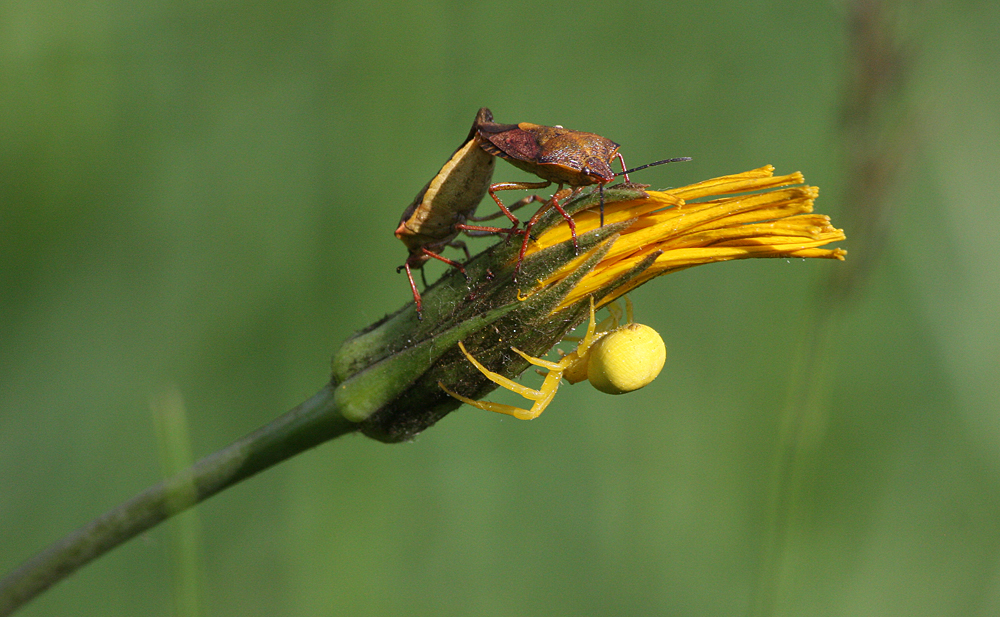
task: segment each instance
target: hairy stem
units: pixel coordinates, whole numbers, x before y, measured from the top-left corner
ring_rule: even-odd
[[[217,493],[271,466],[328,440],[357,430],[357,425],[343,418],[334,407],[334,388],[328,384],[311,398],[263,427],[197,462],[184,472],[153,486],[95,519],[36,555],[0,581],[0,617],[8,615],[33,598],[89,562],[128,540]]]

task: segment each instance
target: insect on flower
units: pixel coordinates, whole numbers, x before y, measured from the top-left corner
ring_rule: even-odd
[[[523,122],[518,124],[501,124],[490,122],[477,122],[476,128],[482,148],[490,154],[505,159],[516,167],[542,178],[544,182],[506,182],[492,184],[487,191],[503,212],[517,225],[517,219],[511,218],[510,211],[533,201],[546,201],[536,197],[523,200],[510,209],[505,207],[495,192],[500,190],[541,189],[553,183],[559,184],[557,190],[524,226],[524,238],[515,271],[516,276],[528,246],[530,230],[544,212],[553,207],[567,220],[575,247],[577,243],[574,219],[563,210],[560,201],[576,196],[584,187],[596,184],[601,192],[600,213],[602,227],[604,214],[603,187],[619,175],[623,175],[626,182],[630,182],[628,174],[639,169],[670,162],[690,161],[688,157],[663,160],[630,170],[626,168],[617,143],[596,134],[567,129],[561,126],[546,126]],[[611,170],[611,162],[617,158],[622,166],[622,172],[616,173]],[[567,194],[563,192],[564,184],[572,188]],[[487,220],[497,215],[493,215],[476,220]]]
[[[478,126],[492,122],[492,113],[486,108],[481,108],[467,138],[442,168],[418,194],[414,200],[404,211],[395,234],[409,249],[409,256],[405,263],[397,268],[397,272],[405,269],[416,305],[418,317],[421,316],[422,305],[421,298],[412,274],[412,269],[421,268],[431,258],[439,260],[466,274],[463,265],[439,254],[447,246],[464,249],[468,260],[469,252],[464,242],[454,240],[461,231],[474,235],[524,233],[520,230],[466,225],[489,188],[495,165],[495,158],[479,146]],[[512,221],[518,220],[510,214]]]
[[[449,276],[425,293],[424,322],[417,327],[407,307],[347,341],[333,358],[331,383],[335,385],[338,412],[371,437],[390,444],[409,440],[464,403],[441,390],[440,383],[468,398],[480,399],[498,386],[458,349],[459,340],[484,367],[512,380],[531,362],[509,350],[513,346],[541,359],[564,337],[571,326],[587,321],[591,296],[597,308],[662,275],[709,263],[763,258],[844,260],[847,251],[826,246],[846,239],[827,216],[813,212],[819,188],[806,185],[801,173],[775,175],[771,165],[748,171],[714,178],[664,191],[644,191],[630,185],[606,190],[605,228],[599,228],[596,192],[562,206],[576,218],[581,255],[574,255],[568,226],[554,209],[540,220],[524,263],[523,277],[532,281],[531,288],[496,273],[508,268],[519,246],[490,248],[464,266],[477,284],[474,295],[467,292],[461,276]],[[538,398],[552,395],[561,377],[585,366],[580,360],[594,346],[592,337],[589,343],[569,345],[570,359],[552,357],[552,370],[540,365],[543,374],[556,372],[516,413],[528,418],[539,411]],[[610,346],[607,358],[613,361],[650,357],[648,352],[621,353]],[[600,372],[613,373],[587,360],[587,377],[601,383]],[[594,332],[618,329],[595,323]],[[624,392],[637,386],[628,384],[616,388]],[[622,349],[637,348],[626,341]]]
[[[598,390],[611,394],[622,394],[642,388],[650,383],[658,376],[665,362],[666,350],[662,339],[653,328],[632,322],[632,305],[626,296],[627,324],[620,326],[621,310],[614,302],[608,305],[611,315],[599,324],[595,321],[594,299],[590,297],[590,317],[586,333],[575,350],[563,356],[557,363],[530,356],[513,347],[511,349],[532,364],[548,371],[540,390],[531,389],[486,368],[471,355],[459,341],[459,347],[467,359],[491,381],[534,402],[530,410],[498,403],[474,400],[455,393],[438,381],[439,387],[456,399],[480,409],[509,415],[524,420],[537,418],[553,399],[563,378],[572,384],[587,379]]]

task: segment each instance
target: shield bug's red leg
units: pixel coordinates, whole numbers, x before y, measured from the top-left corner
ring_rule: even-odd
[[[405,269],[415,302],[418,319],[422,319],[422,300],[416,284],[412,274],[411,261],[416,266],[421,268],[421,274],[423,275],[423,266],[427,259],[433,258],[443,262],[450,266],[459,270],[468,281],[469,277],[464,267],[461,263],[454,261],[424,247],[421,247],[419,254],[412,255],[403,265],[397,268],[397,273]],[[468,259],[468,250],[464,243],[459,241],[448,245],[464,249]]]
[[[463,265],[460,263],[445,257],[426,248],[422,248],[421,250],[426,257],[433,258],[443,262],[459,270],[468,281],[469,277]]]
[[[622,165],[622,175],[624,175],[624,179],[625,183],[631,183],[628,175],[628,171],[622,155],[620,152],[616,152],[616,157]]]
[[[598,189],[600,193],[600,203],[599,207],[600,227],[604,227],[604,191],[603,191],[605,183],[599,183]],[[623,156],[620,151],[617,151],[614,158],[618,159],[622,167],[622,173],[614,175],[624,175],[624,182],[628,184],[630,180],[628,175],[629,171],[626,166]]]
[[[506,234],[507,236],[523,234],[525,230],[519,229],[503,228],[487,226],[483,226],[463,224],[456,224],[455,229],[463,231],[467,236],[474,237],[480,237],[494,235]]]
[[[411,271],[409,260],[403,264],[403,265],[397,268],[397,274],[400,270],[405,269],[415,302],[418,319],[422,319],[422,304],[421,297]]]
[[[496,191],[507,190],[529,190],[545,188],[552,183],[548,181],[543,182],[510,182],[498,183],[490,185],[488,192],[505,216],[511,221],[513,225],[512,229],[516,229],[521,221],[505,206],[496,194]]]
[[[514,275],[515,281],[524,258],[530,238],[530,231],[540,218],[550,207],[554,207],[563,217],[566,221],[570,229],[575,252],[579,252],[575,221],[561,206],[560,200],[574,197],[583,187],[577,187],[564,194],[562,184],[545,205],[537,211],[533,217],[529,220],[524,229],[525,235],[515,268]]]
[[[520,200],[506,209],[512,213],[534,202],[545,203],[546,199],[537,195],[531,195]],[[492,220],[504,215],[504,211],[499,211],[483,216],[471,216],[467,218],[467,220],[477,222]]]

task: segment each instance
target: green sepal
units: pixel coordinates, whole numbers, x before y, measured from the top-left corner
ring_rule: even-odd
[[[485,327],[515,309],[516,305],[508,305],[465,321],[435,337],[431,337],[415,345],[384,359],[335,386],[335,404],[342,416],[353,422],[361,422],[401,393],[448,349],[456,345],[459,340]]]

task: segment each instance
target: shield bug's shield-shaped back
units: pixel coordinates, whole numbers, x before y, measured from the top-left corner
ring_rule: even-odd
[[[596,134],[572,130],[559,126],[546,126],[529,123],[501,124],[490,121],[477,123],[479,142],[485,151],[506,160],[516,167],[542,178],[545,182],[509,182],[492,184],[487,191],[504,213],[514,221],[509,209],[504,206],[495,192],[500,190],[539,189],[556,182],[559,188],[548,201],[537,198],[521,201],[520,206],[533,200],[546,202],[524,226],[524,238],[515,272],[515,276],[526,251],[532,226],[547,209],[554,207],[567,221],[573,241],[576,246],[575,222],[563,209],[560,202],[579,193],[586,186],[597,185],[601,193],[600,209],[601,223],[603,227],[603,187],[619,175],[625,175],[625,181],[629,182],[628,173],[617,143]],[[617,158],[622,166],[622,172],[614,173],[610,163]],[[683,158],[657,162],[637,169],[663,163],[690,159]],[[564,184],[572,188],[568,195],[562,192]]]
[[[517,167],[550,182],[577,187],[609,183],[615,176],[609,163],[618,156],[619,144],[595,134],[571,130],[557,126],[553,127],[526,123],[511,125],[489,123],[478,126],[484,149],[491,154],[501,157]]]

